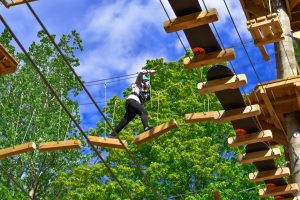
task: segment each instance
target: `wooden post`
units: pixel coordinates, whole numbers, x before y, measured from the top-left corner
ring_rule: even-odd
[[[283,31],[286,36],[284,40],[280,42],[275,43],[276,61],[277,79],[286,78],[298,75],[297,68],[297,64],[294,51],[292,39],[290,35],[292,34],[291,31],[290,19],[289,18],[286,6],[286,0],[274,0],[274,5],[276,9],[279,14],[279,19],[281,23]],[[300,163],[298,160],[300,153],[300,139],[299,134],[295,134],[296,132],[300,132],[300,111],[286,114],[285,119],[288,138],[289,148],[290,161],[291,167],[292,183],[297,183],[300,187]],[[300,195],[300,192],[297,192],[297,195]]]

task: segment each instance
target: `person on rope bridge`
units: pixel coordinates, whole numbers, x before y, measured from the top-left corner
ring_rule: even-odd
[[[155,73],[157,71],[153,70],[143,70],[139,72],[135,82],[131,86],[131,93],[128,97],[125,104],[126,112],[123,118],[120,122],[112,131],[110,135],[111,138],[116,137],[119,132],[131,121],[133,120],[136,115],[140,115],[142,123],[144,127],[144,130],[147,131],[153,128],[154,127],[149,127],[148,122],[148,113],[145,109],[143,105],[145,102],[149,101],[151,97],[150,90],[150,75]]]

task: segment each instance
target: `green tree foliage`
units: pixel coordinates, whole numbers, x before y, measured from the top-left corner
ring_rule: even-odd
[[[11,75],[0,76],[0,136],[1,140],[0,147],[5,148],[31,141],[37,144],[44,142],[78,138],[78,134],[67,115],[64,112],[23,53],[16,52],[16,49],[10,44],[12,39],[8,32],[4,31],[0,37],[0,43],[17,59],[19,63],[17,72]],[[24,197],[32,199],[55,199],[60,198],[61,192],[58,188],[53,188],[52,181],[57,177],[59,170],[66,171],[71,167],[76,166],[85,158],[79,151],[72,150],[49,153],[41,153],[37,151],[16,156],[0,160],[0,167],[1,171],[0,178],[2,181],[0,192],[1,196],[7,195],[5,188],[9,188],[11,198],[21,199],[14,194],[16,190]],[[30,55],[50,82],[68,108],[79,121],[78,104],[69,98],[77,95],[81,89],[70,71],[65,65],[63,61],[55,50],[49,39],[44,32],[38,32],[38,41],[31,44],[28,51]],[[75,55],[75,51],[82,49],[80,36],[74,31],[70,34],[64,35],[59,39],[58,44],[70,62],[73,67],[77,67],[79,63],[78,59]]]
[[[241,191],[259,185],[248,182],[248,173],[254,171],[254,166],[237,164],[237,154],[243,151],[243,149],[230,149],[227,144],[227,138],[234,133],[230,124],[203,123],[186,124],[183,119],[184,114],[220,109],[221,105],[214,95],[198,95],[196,86],[198,82],[204,81],[208,68],[185,71],[181,62],[165,62],[161,59],[147,61],[146,69],[156,69],[157,73],[151,78],[152,92],[152,101],[146,104],[150,119],[150,125],[156,126],[175,118],[180,128],[169,132],[154,140],[137,147],[131,142],[134,135],[143,131],[139,116],[120,133],[120,137],[130,142],[130,149],[146,174],[155,190],[159,193],[161,199],[175,199],[202,200],[213,199],[213,189],[219,189],[223,199],[258,199],[258,188],[247,191]],[[67,172],[62,172],[57,180],[57,185],[62,186],[66,194],[64,199],[129,199],[108,173],[101,162],[94,163],[90,162]],[[106,159],[119,178],[135,199],[155,199],[153,193],[124,150],[102,149],[107,155]],[[106,110],[109,117],[116,122],[120,121],[125,111],[124,105],[125,100],[114,96],[107,105]],[[98,129],[91,131],[93,135],[103,135],[105,128],[104,122],[98,122]],[[129,89],[123,92],[125,97],[129,95]]]

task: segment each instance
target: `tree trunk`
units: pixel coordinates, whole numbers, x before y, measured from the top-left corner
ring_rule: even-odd
[[[285,4],[285,0],[274,0],[274,4],[275,8],[279,14],[279,18],[285,35],[285,39],[281,42],[275,43],[276,61],[277,78],[280,79],[298,75],[297,70],[297,64],[295,56],[291,34],[291,28],[290,21]],[[292,178],[292,182],[300,185],[300,163],[298,162],[298,158],[297,154],[300,155],[300,137],[295,133],[300,131],[300,112],[293,113],[289,113],[285,115],[286,130],[288,136],[290,161]],[[296,195],[300,195],[300,191],[299,193]]]

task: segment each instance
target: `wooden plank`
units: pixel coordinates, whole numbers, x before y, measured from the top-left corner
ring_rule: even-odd
[[[279,18],[277,17],[272,18],[274,19],[268,19],[267,16],[262,16],[264,17],[257,18],[256,21],[251,20],[247,22],[247,27],[249,31],[251,31],[255,29],[261,29],[259,28],[269,27],[273,24],[277,22],[279,22]]]
[[[201,54],[190,58],[188,57],[184,58],[183,63],[186,69],[190,69],[197,68],[207,65],[211,65],[235,59],[235,52],[233,48],[229,48],[229,49],[213,52],[212,52],[205,54]]]
[[[41,143],[39,146],[39,151],[41,152],[50,151],[54,151],[65,150],[79,148],[81,147],[81,141],[79,140],[67,140],[65,141],[57,141]]]
[[[259,195],[262,199],[262,197],[267,197],[281,195],[289,194],[293,193],[297,193],[299,190],[298,184],[294,183],[293,184],[283,185],[285,186],[280,186],[273,188],[268,188],[270,189],[265,188],[263,189],[259,189]]]
[[[290,3],[290,5],[289,6],[291,11],[293,11],[293,10],[300,2],[300,0],[291,0]]]
[[[211,81],[200,83],[198,85],[198,90],[199,94],[204,94],[211,93],[224,90],[231,89],[236,89],[243,85],[247,84],[247,78],[245,74],[239,74],[241,75],[237,75],[229,77],[219,79]]]
[[[88,136],[88,138],[91,142],[93,144],[97,146],[99,146],[113,148],[126,149],[128,146],[127,141],[123,140],[122,139],[123,144],[118,140],[120,139],[114,138],[108,138],[93,136]]]
[[[248,3],[250,2],[245,1],[245,10],[249,12],[250,13],[251,13],[257,17],[268,15],[270,13],[269,10],[263,7],[253,3]]]
[[[228,143],[230,147],[238,147],[244,145],[253,144],[258,142],[262,142],[271,141],[273,140],[273,138],[271,130],[266,130],[256,133],[252,133],[239,136],[235,136],[228,138]]]
[[[266,130],[271,130],[272,132],[273,140],[279,144],[284,145],[282,146],[286,147],[290,146],[288,144],[287,137],[285,137],[285,133],[280,129],[278,129],[274,126],[265,122],[266,121],[260,120],[259,122],[263,129]]]
[[[254,44],[257,46],[260,46],[272,43],[278,42],[282,40],[284,40],[284,37],[285,39],[283,32],[282,34],[274,36],[270,38],[265,38],[261,40],[254,40]]]
[[[8,8],[12,6],[20,5],[21,4],[25,4],[26,3],[25,0],[11,0],[11,2],[9,2],[6,0],[3,2],[2,2],[5,7]],[[36,1],[38,0],[27,0],[27,2],[31,2]]]
[[[198,113],[186,114],[185,117],[185,122],[189,123],[202,122],[208,121],[221,122],[219,123],[233,121],[250,117],[258,116],[261,112],[259,105],[255,104],[255,105],[243,107],[244,108],[239,108],[231,110],[224,111],[224,110],[208,112]]]
[[[36,144],[34,142],[30,142],[28,143],[22,144],[7,148],[3,149],[0,150],[0,159],[15,155],[17,155],[22,153],[33,152],[36,148]]]
[[[134,142],[138,145],[142,144],[167,132],[173,129],[178,128],[178,124],[177,124],[176,120],[172,120],[168,122],[155,127],[150,130],[146,131],[147,132],[142,133],[134,138]]]
[[[273,170],[263,171],[259,172],[259,171],[252,173],[249,174],[249,178],[250,182],[262,181],[274,179],[281,178],[285,177],[290,175],[290,169],[287,167],[283,167],[285,168],[280,168]]]
[[[209,11],[203,11],[191,14],[173,19],[165,21],[164,24],[164,28],[167,33],[175,32],[177,31],[184,30],[200,26],[213,22],[218,21],[218,13],[216,9],[214,8],[212,9],[207,10]]]
[[[272,152],[272,149],[261,151],[254,152],[250,153],[246,153],[238,156],[239,161],[243,164],[251,163],[255,162],[268,160],[276,158],[280,156],[280,149],[278,148],[274,148]]]

